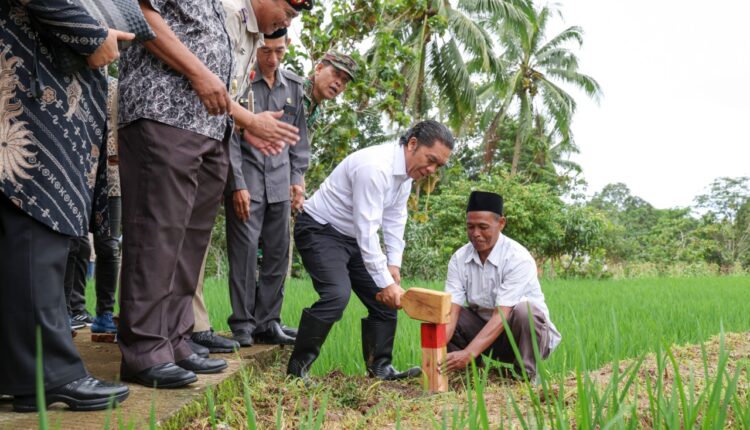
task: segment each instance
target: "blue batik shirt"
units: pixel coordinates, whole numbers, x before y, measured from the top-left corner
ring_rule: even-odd
[[[106,107],[107,81],[102,70],[83,69],[72,74],[63,74],[56,69],[48,47],[38,40],[38,29],[30,21],[31,16],[44,27],[46,34],[65,44],[81,55],[90,55],[104,42],[108,30],[91,17],[78,3],[65,0],[0,0],[0,192],[25,213],[57,232],[79,237],[89,232],[92,213],[95,226],[102,234],[106,229],[106,151],[102,150],[106,135]],[[39,90],[35,95],[33,83],[37,83]]]

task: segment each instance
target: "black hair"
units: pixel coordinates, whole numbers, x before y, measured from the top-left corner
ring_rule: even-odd
[[[448,148],[453,150],[454,146],[454,139],[452,134],[448,128],[439,122],[432,120],[424,120],[414,125],[401,136],[399,142],[401,146],[406,146],[410,139],[413,137],[417,139],[417,146],[423,146],[432,147],[436,141],[439,141]]]

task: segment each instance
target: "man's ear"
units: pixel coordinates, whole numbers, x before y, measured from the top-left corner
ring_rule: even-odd
[[[410,150],[408,151],[413,152],[416,148],[418,145],[418,141],[416,137],[412,136],[407,143],[407,150]]]
[[[501,233],[506,225],[506,217],[501,215],[498,221],[499,225],[499,230]]]

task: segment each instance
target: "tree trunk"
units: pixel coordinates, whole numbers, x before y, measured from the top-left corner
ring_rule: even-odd
[[[512,161],[510,174],[511,178],[515,176],[517,172],[520,159],[522,143],[522,135],[523,135],[519,125],[519,129],[516,134]]]

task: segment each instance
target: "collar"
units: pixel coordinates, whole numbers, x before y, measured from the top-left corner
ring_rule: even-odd
[[[245,0],[241,3],[244,5],[240,11],[244,23],[246,27],[246,31],[257,37],[261,37],[262,41],[262,34],[259,29],[256,17],[252,5],[252,0]]]
[[[489,255],[486,261],[489,262],[496,267],[499,267],[500,263],[500,249],[505,239],[503,234],[500,232],[500,236],[497,241]],[[465,261],[467,264],[473,261],[475,263],[480,266],[483,265],[477,251],[472,244],[471,248],[471,252],[466,256]]]
[[[393,161],[393,175],[406,177],[407,175],[405,160],[405,151],[403,146],[397,143],[395,145]]]
[[[287,79],[281,71],[280,67],[276,69],[275,74],[274,87],[281,85],[285,87],[287,86]],[[252,81],[253,85],[254,84],[262,80],[265,81],[263,75],[259,66],[257,60],[254,67],[255,75]]]

